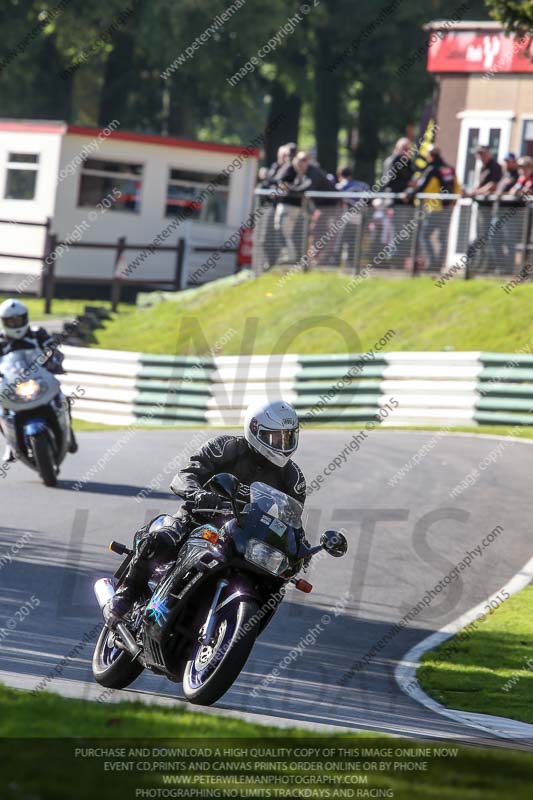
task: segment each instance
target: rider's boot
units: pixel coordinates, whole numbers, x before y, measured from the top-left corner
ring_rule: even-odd
[[[112,626],[122,619],[131,609],[134,603],[149,591],[148,580],[160,564],[169,563],[175,559],[183,543],[187,537],[187,529],[176,519],[173,525],[162,527],[150,533],[150,523],[136,532],[134,539],[134,554],[126,574],[120,587],[103,610],[105,621]]]
[[[107,603],[103,610],[103,614],[106,621],[112,627],[122,620],[132,608],[133,604],[147,592],[148,588],[148,580],[150,573],[149,564],[137,555],[135,555],[124,578],[122,583],[111,600]]]

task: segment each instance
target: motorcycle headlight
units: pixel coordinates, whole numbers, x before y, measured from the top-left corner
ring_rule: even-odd
[[[41,387],[38,381],[34,379],[29,380],[25,381],[18,384],[15,389],[16,396],[20,399],[25,400],[31,400],[39,394],[41,390]]]
[[[247,545],[245,556],[247,560],[259,566],[274,575],[279,575],[285,571],[289,565],[287,557],[282,552],[259,540],[251,538]]]

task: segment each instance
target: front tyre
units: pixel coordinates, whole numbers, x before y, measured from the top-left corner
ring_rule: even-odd
[[[211,705],[226,693],[240,674],[249,656],[258,633],[258,619],[259,606],[253,601],[248,600],[231,603],[219,612],[214,635],[214,642],[212,646],[203,645],[199,642],[195,643],[190,657],[185,667],[183,678],[183,691],[186,697],[192,704]]]
[[[104,625],[96,644],[92,662],[92,671],[96,682],[105,687],[113,689],[122,689],[130,685],[142,672],[144,668],[137,660],[133,660],[131,654],[116,645],[114,632]]]
[[[49,487],[53,487],[57,485],[57,472],[50,444],[47,436],[41,433],[30,437],[31,446],[35,463],[38,471],[45,485]]]

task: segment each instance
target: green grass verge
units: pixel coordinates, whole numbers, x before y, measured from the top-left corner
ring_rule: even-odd
[[[0,738],[31,737],[71,737],[75,736],[112,738],[129,737],[193,738],[197,737],[236,736],[247,737],[279,735],[279,729],[246,723],[241,720],[185,711],[180,708],[168,708],[128,702],[116,703],[102,703],[67,699],[52,693],[41,691],[34,696],[29,692],[10,689],[0,684]]]
[[[124,430],[128,426],[122,425],[111,425],[103,423],[93,422],[73,418],[73,426],[75,431],[85,432],[86,431],[111,431]],[[136,424],[135,427],[144,430],[202,430],[208,427],[205,425],[172,425]]]
[[[293,784],[282,794],[273,793],[278,783],[261,784],[265,797],[393,797],[399,800],[494,800],[511,797],[515,800],[529,800],[533,787],[533,754],[508,750],[483,750],[476,748],[459,748],[452,756],[449,742],[439,745],[361,734],[321,737],[296,728],[282,731],[220,716],[130,703],[104,704],[65,699],[48,693],[40,693],[36,696],[0,686],[0,754],[3,758],[0,780],[0,796],[9,800],[72,800],[147,797],[220,796],[246,797],[244,792],[231,795],[219,788],[219,794],[187,794],[188,789],[181,787],[182,794],[157,794],[165,791],[164,774],[218,775],[231,773],[190,767],[176,769],[107,771],[103,763],[122,764],[131,759],[133,763],[176,762],[177,757],[131,757],[129,747],[141,746],[156,747],[241,747],[312,746],[353,748],[372,747],[390,751],[390,756],[335,758],[342,762],[374,762],[376,767],[340,768],[313,766],[305,756],[291,759],[305,765],[288,768],[291,777],[315,775],[323,781],[324,773],[339,780],[336,795],[330,783],[328,796],[322,788],[312,786],[312,794],[303,794],[302,789],[310,784]],[[126,747],[127,756],[75,757],[77,748]],[[251,766],[245,765],[246,755],[230,759],[242,763],[232,774],[239,776],[250,775],[246,787],[257,785],[255,777],[260,771],[252,758]],[[340,793],[346,775],[367,775],[368,784],[344,783],[344,793]],[[427,770],[413,772],[398,765],[427,763]],[[413,755],[412,750],[421,747],[433,749],[429,757]],[[449,757],[436,755],[433,748],[443,746]],[[380,761],[390,765],[388,770],[378,766]],[[288,774],[282,768],[275,775]],[[197,784],[199,793],[206,785]],[[205,756],[195,760],[205,763]]]
[[[351,293],[347,292],[351,280],[347,275],[318,273],[285,275],[277,271],[232,287],[221,287],[210,292],[191,296],[183,303],[162,303],[150,308],[125,310],[95,333],[98,347],[157,353],[208,354],[214,347],[219,354],[293,352],[303,354],[369,351],[390,328],[396,332],[387,345],[387,350],[442,350],[448,346],[457,350],[483,350],[512,353],[527,345],[533,337],[533,285],[525,284],[517,287],[511,295],[504,294],[498,282],[485,280],[453,281],[438,289],[431,278],[387,280],[374,277],[361,281]]]
[[[525,439],[533,439],[533,427],[522,427],[518,429],[512,426],[460,426],[451,430],[450,432],[462,432],[480,435],[487,434],[502,436],[515,436]],[[109,425],[102,423],[90,422],[74,418],[73,422],[75,431],[104,431],[123,430],[125,426],[115,425]],[[148,424],[140,424],[138,429],[147,430],[210,430],[207,425],[180,425],[156,426]],[[333,430],[337,429],[344,430],[359,430],[362,425],[351,423],[341,425],[336,423],[318,425],[306,425],[303,434],[308,430]],[[437,432],[443,428],[435,426],[422,427],[410,426],[386,427],[382,426],[375,429],[377,431],[406,430],[404,431]],[[228,426],[233,430],[236,426]],[[217,428],[213,428],[213,435]]]
[[[450,708],[507,717],[533,724],[533,584],[500,604],[494,612],[486,611],[485,618],[467,628],[462,632],[423,657],[417,676],[423,689],[440,702]]]

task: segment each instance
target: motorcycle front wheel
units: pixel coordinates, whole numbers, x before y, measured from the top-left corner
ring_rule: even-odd
[[[53,487],[57,485],[57,472],[50,443],[46,436],[41,433],[30,437],[32,451],[37,469],[45,485],[49,487]]]
[[[224,607],[218,614],[212,644],[206,645],[196,642],[193,647],[190,657],[186,664],[183,677],[183,691],[187,699],[192,703],[202,705],[211,705],[226,693],[240,674],[249,656],[258,633],[259,607],[254,601],[244,600],[239,602],[235,601]]]
[[[115,635],[105,624],[96,644],[92,662],[92,671],[96,682],[107,688],[116,689],[122,689],[128,686],[142,673],[144,668],[137,660],[133,660],[131,654],[116,645],[115,640]]]

